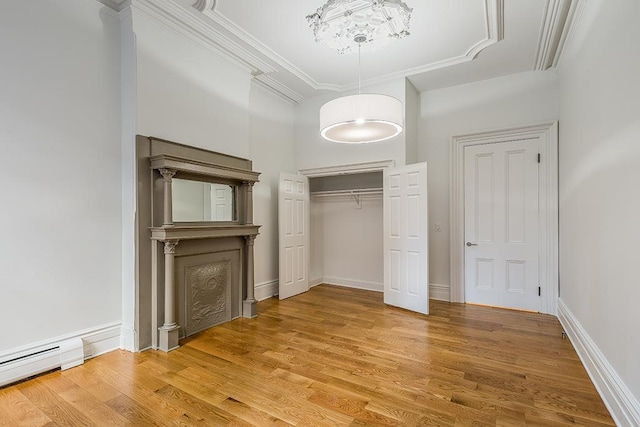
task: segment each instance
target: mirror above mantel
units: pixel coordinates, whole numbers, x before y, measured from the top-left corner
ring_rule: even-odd
[[[174,222],[232,222],[237,220],[236,207],[237,186],[232,184],[217,183],[179,179],[172,179],[172,213]]]

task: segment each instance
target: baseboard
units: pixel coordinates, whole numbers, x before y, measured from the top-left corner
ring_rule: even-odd
[[[120,333],[120,339],[119,348],[125,350],[132,352],[138,351],[138,337],[137,332],[132,326],[126,325],[122,325]]]
[[[640,425],[640,404],[608,361],[574,315],[562,300],[558,297],[558,317],[562,326],[567,334],[590,377],[617,425],[624,426]]]
[[[323,278],[321,277],[316,277],[318,278],[314,278],[310,279],[310,287],[318,286],[319,285],[323,283]]]
[[[255,298],[260,301],[270,298],[276,295],[278,295],[279,291],[279,279],[263,282],[255,285]]]
[[[429,299],[433,299],[436,300],[450,302],[450,289],[449,285],[435,284],[429,284]]]
[[[67,369],[82,364],[86,358],[92,357],[118,348],[120,340],[120,322],[87,329],[7,350],[0,353],[0,387],[56,368]]]
[[[84,358],[88,359],[114,350],[120,348],[122,332],[122,326],[119,322],[114,324],[110,324],[95,328],[90,333],[84,333],[79,337],[83,340],[84,354]]]
[[[335,277],[328,277],[324,276],[321,283],[359,289],[361,289],[382,292],[383,290],[383,283],[349,279],[345,278]]]

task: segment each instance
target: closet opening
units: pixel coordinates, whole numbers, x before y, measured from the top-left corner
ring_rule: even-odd
[[[380,170],[360,173],[346,173],[337,175],[309,177],[310,206],[310,286],[323,283],[382,292],[384,279],[383,224],[383,172]]]
[[[311,286],[324,283],[383,292],[383,303],[428,315],[428,267],[427,164],[422,163],[393,167],[391,161],[354,165],[302,170],[297,174],[281,172],[279,184],[279,299],[285,299],[307,291]]]

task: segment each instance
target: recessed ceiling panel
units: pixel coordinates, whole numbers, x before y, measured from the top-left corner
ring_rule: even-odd
[[[311,81],[318,88],[328,87],[343,88],[354,84],[358,77],[358,54],[341,54],[315,42],[313,33],[305,19],[325,3],[321,0],[217,0],[214,14],[243,30],[242,38],[251,38],[262,47],[261,51],[305,80]],[[467,55],[472,50],[490,38],[491,17],[496,15],[497,10],[486,10],[497,6],[500,1],[456,0],[404,0],[413,9],[410,28],[410,36],[376,51],[365,51],[362,55],[362,80],[376,80],[388,75],[414,74],[430,68],[438,68]]]

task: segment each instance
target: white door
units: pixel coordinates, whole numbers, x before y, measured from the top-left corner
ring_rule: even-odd
[[[427,196],[427,163],[421,163],[401,167],[384,169],[384,303],[422,313],[428,314],[428,245]]]
[[[211,221],[229,221],[233,220],[233,191],[231,186],[222,184],[210,184],[211,214]]]
[[[279,299],[287,298],[305,292],[309,289],[309,257],[310,239],[309,188],[307,176],[280,173],[278,213],[279,217]]]
[[[538,139],[469,146],[464,147],[465,217],[465,302],[535,311],[540,311],[538,243]]]

